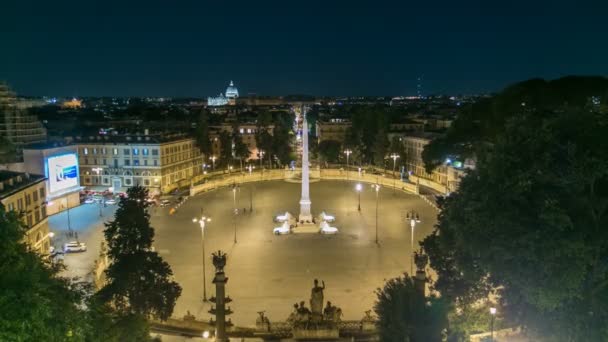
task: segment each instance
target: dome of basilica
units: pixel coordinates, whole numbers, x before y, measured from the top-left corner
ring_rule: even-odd
[[[233,81],[230,81],[230,83],[225,92],[227,98],[235,98],[239,97],[238,89],[235,87]]]

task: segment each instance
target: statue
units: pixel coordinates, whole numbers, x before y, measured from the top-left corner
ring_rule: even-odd
[[[332,305],[333,304],[329,301],[328,301],[326,306],[324,310],[323,309],[324,320],[329,321],[336,323],[340,321],[342,315],[342,311],[341,309],[337,307]]]
[[[216,251],[218,252],[212,253],[212,260],[214,265],[216,269],[216,273],[221,272],[223,272],[223,270],[226,264],[227,257],[226,253],[225,253],[220,250]]]
[[[301,301],[298,308],[295,310],[297,310],[297,314],[296,321],[301,322],[305,322],[309,321],[311,315],[311,311],[307,308],[305,306],[305,302]]]
[[[418,271],[424,271],[428,263],[428,256],[421,250],[418,252],[414,252],[414,260]]]
[[[314,315],[322,315],[324,295],[323,292],[325,288],[325,284],[322,280],[322,286],[318,286],[318,281],[316,278],[314,281],[314,285],[311,291],[311,295],[310,302],[311,310]]]

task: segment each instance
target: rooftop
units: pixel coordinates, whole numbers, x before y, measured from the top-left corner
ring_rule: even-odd
[[[74,141],[75,144],[86,143],[92,144],[96,143],[101,144],[155,144],[171,142],[188,139],[192,138],[189,135],[181,133],[176,133],[172,134],[153,134],[145,135],[147,134],[117,135],[109,134],[107,135],[77,136]]]
[[[41,175],[34,175],[26,173],[22,173],[10,171],[0,170],[0,198],[3,198],[23,189],[24,189],[45,179],[45,177]]]

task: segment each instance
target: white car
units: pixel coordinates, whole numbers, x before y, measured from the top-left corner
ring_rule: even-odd
[[[87,204],[91,204],[95,202],[96,201],[92,198],[89,198],[85,199],[84,203]]]
[[[160,202],[160,206],[163,207],[170,205],[171,202],[169,201],[171,200],[165,199]]]
[[[338,232],[338,228],[334,227],[331,227],[326,221],[322,221],[320,225],[320,233],[323,234],[335,234]]]
[[[113,205],[116,204],[116,200],[114,199],[107,199],[109,200],[105,200],[105,204],[109,205]]]
[[[86,244],[82,242],[76,241],[70,241],[72,242],[65,243],[63,247],[63,253],[79,252],[83,252],[87,250]]]
[[[285,214],[280,215],[276,216],[275,221],[280,222],[285,222],[289,221],[292,217],[292,216],[289,212],[285,212]]]
[[[291,231],[290,226],[288,222],[284,222],[282,226],[274,228],[272,232],[276,235],[282,235],[289,234]]]
[[[324,212],[322,212],[320,216],[322,222],[323,221],[330,222],[334,222],[335,220],[335,216],[329,215]]]

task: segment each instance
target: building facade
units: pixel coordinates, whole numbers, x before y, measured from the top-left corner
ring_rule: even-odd
[[[316,126],[316,135],[319,143],[326,140],[332,140],[337,141],[343,144],[345,140],[348,130],[352,127],[352,123],[348,120],[344,119],[331,119],[328,121],[317,121]]]
[[[113,191],[123,191],[129,187],[138,185],[148,188],[151,194],[158,194],[168,192],[179,187],[189,186],[192,178],[203,173],[203,159],[199,149],[194,139],[183,135],[152,135],[114,136],[110,135],[76,139],[80,169],[80,181],[82,185],[90,188],[107,189],[112,188]]]
[[[210,127],[211,131],[210,137],[212,141],[212,154],[216,156],[220,156],[220,151],[222,147],[220,143],[219,134],[222,132],[232,133],[235,126],[238,130],[242,140],[247,146],[250,152],[249,160],[258,160],[260,155],[260,151],[257,145],[257,142],[255,137],[258,131],[258,126],[254,123],[248,123],[236,124],[234,127],[230,122],[225,124]],[[273,135],[274,125],[269,125],[267,128],[268,133]]]
[[[14,93],[10,90],[8,86],[0,83],[0,137],[3,137],[15,145],[16,149],[19,151],[26,145],[36,143],[45,142],[47,138],[46,130],[42,124],[35,115],[30,114],[18,104]]]
[[[27,173],[21,173],[6,171],[0,171],[0,201],[7,211],[14,211],[21,214],[22,220],[28,229],[26,233],[25,241],[30,248],[42,254],[48,254],[50,250],[50,238],[46,207],[46,196],[45,177],[38,175],[31,175]]]
[[[401,138],[405,148],[407,157],[406,166],[407,171],[413,175],[432,182],[438,185],[447,193],[454,192],[459,188],[461,180],[466,174],[466,169],[475,169],[475,161],[472,159],[467,159],[463,161],[450,160],[449,158],[441,165],[436,167],[431,173],[426,172],[422,155],[424,148],[435,138],[439,136],[439,133],[423,132],[413,132]]]

